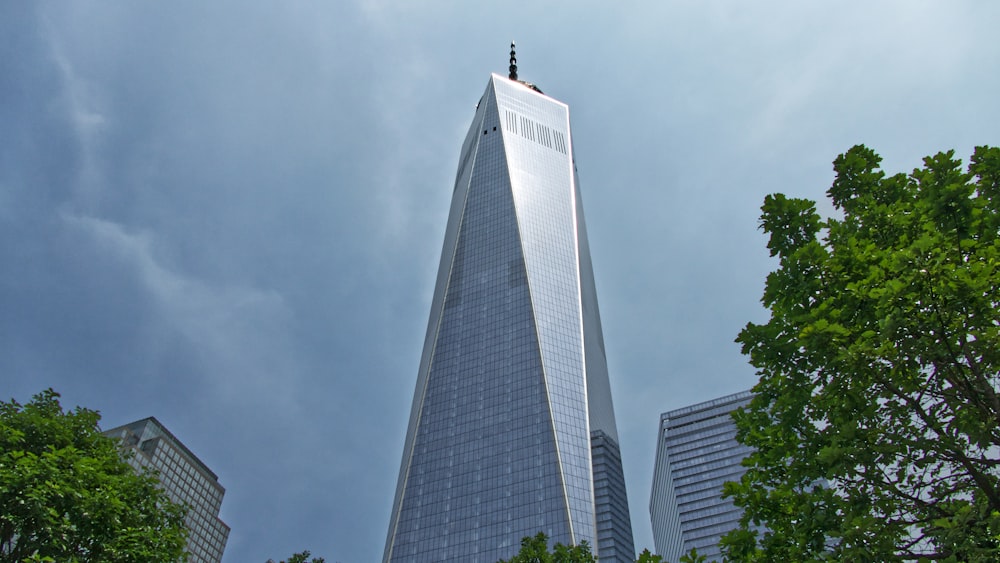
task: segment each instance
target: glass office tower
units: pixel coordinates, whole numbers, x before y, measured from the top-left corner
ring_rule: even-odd
[[[634,551],[598,309],[570,135],[568,107],[529,84],[492,74],[461,151],[452,203],[406,439],[384,556],[385,562],[492,562],[515,555],[522,537],[544,532],[555,542],[574,545],[586,540],[603,561],[633,561]]]
[[[225,490],[218,482],[216,475],[154,417],[150,417],[106,431],[105,435],[121,440],[124,447],[132,448],[135,455],[128,460],[136,470],[147,467],[158,471],[161,486],[173,502],[188,505],[185,525],[189,531],[186,550],[189,554],[188,563],[220,563],[231,529],[218,517]]]
[[[721,537],[738,526],[742,511],[729,499],[722,499],[723,484],[728,481],[738,481],[746,470],[740,463],[752,450],[736,441],[736,427],[731,415],[733,411],[749,404],[753,393],[745,391],[661,414],[653,482],[649,508],[656,551],[666,561],[676,561],[694,548],[710,562],[721,558],[718,544]]]

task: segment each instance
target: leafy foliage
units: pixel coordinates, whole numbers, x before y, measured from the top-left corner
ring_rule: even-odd
[[[296,553],[286,560],[283,560],[278,563],[325,563],[325,559],[320,557],[314,557],[310,560],[309,558],[311,554],[307,549],[305,551]],[[268,559],[266,563],[275,563],[273,559]]]
[[[524,537],[521,541],[521,549],[515,556],[508,560],[502,560],[497,563],[596,563],[597,559],[592,554],[586,540],[575,546],[566,546],[558,542],[551,553],[548,548],[548,538],[544,533],[540,532],[533,537]]]
[[[635,563],[662,563],[662,557],[658,555],[652,554],[648,549],[644,549],[637,559]]]
[[[707,563],[707,556],[698,554],[697,549],[693,548],[690,552],[681,556],[678,563]]]
[[[64,413],[55,391],[49,389],[37,395],[24,406],[16,402],[0,403],[0,562],[53,561],[72,563],[131,563],[172,562],[182,560],[187,533],[183,523],[185,509],[170,502],[151,473],[138,474],[123,459],[116,441],[101,434],[98,425],[100,414],[80,407]]]
[[[766,325],[748,324],[737,338],[760,376],[752,403],[737,415],[738,439],[756,450],[745,462],[749,470],[739,483],[727,484],[726,492],[745,511],[741,527],[723,540],[729,558],[742,561],[930,561],[1000,561],[1000,395],[997,390],[1000,355],[1000,148],[977,147],[966,172],[952,151],[924,159],[924,166],[909,175],[884,175],[878,154],[858,145],[835,160],[836,179],[827,194],[841,217],[822,220],[812,201],[775,194],[765,198],[761,223],[780,266],[768,276],[762,301],[772,315]]]
[[[550,552],[548,545],[548,538],[545,534],[540,532],[533,537],[522,537],[520,551],[512,559],[499,561],[498,563],[596,563],[597,559],[591,552],[589,545],[585,540],[576,546],[567,546],[557,543]],[[663,563],[662,557],[651,553],[647,548],[639,556],[635,563]],[[703,563],[705,558],[697,554],[696,550],[692,550],[690,554],[682,556],[679,563]]]
[[[696,549],[693,548],[689,553],[682,555],[678,561],[678,563],[706,563],[707,557],[703,555],[699,555]],[[642,553],[639,556],[635,563],[671,563],[669,562],[664,562],[662,556],[653,554],[648,549],[644,549]]]

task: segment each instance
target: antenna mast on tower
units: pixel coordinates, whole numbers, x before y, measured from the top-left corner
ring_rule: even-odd
[[[512,80],[518,80],[516,55],[515,50],[515,44],[512,40],[510,47],[511,48],[510,55],[509,78]]]

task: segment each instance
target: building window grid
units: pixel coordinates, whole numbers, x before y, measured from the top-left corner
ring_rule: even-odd
[[[192,555],[192,563],[211,563],[219,561],[228,535],[228,527],[216,518],[217,526],[223,531],[213,535],[208,527],[211,523],[198,510],[204,510],[207,505],[205,499],[210,488],[216,489],[217,501],[211,504],[216,516],[221,503],[221,487],[208,481],[199,467],[200,462],[190,459],[175,447],[171,437],[157,426],[152,419],[145,419],[123,429],[123,435],[136,437],[125,442],[134,444],[135,455],[128,461],[137,469],[147,468],[159,474],[161,485],[171,501],[188,505],[190,509],[185,523],[192,533],[189,537],[187,549]],[[207,546],[214,546],[215,557],[207,550]]]
[[[661,446],[667,448],[666,466],[659,461],[657,471],[668,471],[669,487],[675,489],[673,509],[676,518],[675,525],[656,534],[681,534],[684,544],[680,554],[695,546],[711,559],[719,555],[717,544],[720,535],[733,528],[741,512],[729,499],[723,499],[721,495],[722,483],[731,480],[737,480],[743,471],[740,462],[749,450],[735,442],[735,428],[730,413],[750,400],[750,393],[745,393],[666,413],[661,418]],[[657,536],[658,541],[670,543],[665,536]],[[651,503],[651,512],[662,509]],[[654,495],[653,503],[663,501]],[[676,557],[678,553],[663,554]]]
[[[537,315],[540,332],[545,331],[552,334],[555,338],[555,344],[560,345],[553,349],[555,353],[550,354],[552,365],[546,368],[549,372],[552,409],[561,415],[567,412],[572,408],[580,408],[585,404],[581,396],[574,397],[572,393],[565,392],[559,385],[571,382],[571,376],[560,372],[570,372],[575,363],[578,370],[582,360],[578,358],[564,358],[559,349],[574,338],[578,343],[580,339],[578,327],[579,322],[578,317],[570,317],[570,321],[574,327],[572,331],[551,330],[560,326],[562,319],[546,319],[541,315]],[[587,457],[589,449],[566,444],[564,450],[566,457],[564,462],[569,466],[587,470]],[[465,310],[469,312],[469,288],[463,288],[453,280],[453,286],[449,288],[448,295],[445,299],[445,308],[447,309],[449,300],[453,302],[462,300]],[[424,441],[425,445],[415,444],[414,451],[430,454],[434,449],[428,449],[429,445],[439,441],[444,443],[444,438],[432,439],[432,429],[429,424],[426,429],[418,430],[417,442]],[[539,293],[544,294],[544,286],[557,281],[564,273],[555,268],[539,270],[544,282]],[[590,482],[585,478],[578,487],[569,486],[575,492],[579,491],[581,497],[589,500]],[[447,362],[441,356],[449,354],[447,350],[443,348],[436,353],[434,361],[437,368],[444,368]],[[435,400],[436,391],[429,388],[426,395],[424,408],[428,411],[436,407],[430,403]],[[453,392],[448,405],[440,404],[437,408],[448,408],[454,410],[456,401],[465,400],[462,395]],[[587,429],[585,423],[568,425],[582,433]],[[476,168],[489,163],[484,158],[481,162],[477,160],[472,173],[476,173]],[[411,474],[419,472],[415,459]],[[511,124],[511,118],[508,113],[508,126],[516,127],[516,121]],[[551,237],[545,236],[546,244],[553,244]],[[470,213],[471,201],[467,203],[466,214]],[[461,365],[455,364],[450,369],[462,369]],[[468,339],[467,344],[471,345],[475,339]],[[537,357],[538,351],[528,353]],[[456,258],[457,262],[461,253],[457,251]],[[482,397],[481,393],[476,396],[476,401]],[[576,273],[571,266],[566,269]],[[478,257],[466,256],[466,260]],[[539,136],[544,135],[539,128]],[[490,130],[488,122],[485,129]],[[550,358],[546,356],[547,366]],[[491,141],[484,140],[480,142],[486,143]],[[550,326],[542,326],[543,322]],[[578,504],[571,500],[571,504]],[[584,509],[589,513],[591,509]],[[554,302],[559,299],[550,299]],[[558,510],[553,514],[559,514]],[[462,242],[457,243],[460,247]]]

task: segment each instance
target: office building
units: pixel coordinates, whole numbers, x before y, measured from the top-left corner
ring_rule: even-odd
[[[218,483],[217,476],[161,424],[157,419],[151,417],[106,431],[105,435],[120,439],[123,445],[133,450],[134,454],[129,461],[138,471],[147,467],[158,471],[161,485],[171,501],[189,506],[185,522],[189,532],[186,549],[189,554],[188,563],[217,563],[221,561],[230,528],[218,518],[225,489]]]
[[[753,395],[745,391],[661,414],[650,504],[650,512],[656,553],[673,563],[694,548],[709,561],[720,560],[719,538],[738,526],[742,511],[729,500],[721,497],[724,482],[739,480],[745,471],[740,463],[751,450],[735,440],[736,428],[731,415],[733,411],[748,404]]]
[[[511,76],[491,75],[462,148],[444,243],[384,553],[384,562],[433,562],[492,563],[517,553],[521,538],[543,532],[555,543],[576,544],[586,540],[603,562],[634,561],[634,550],[595,288],[573,155],[568,107],[518,78],[512,51]]]

